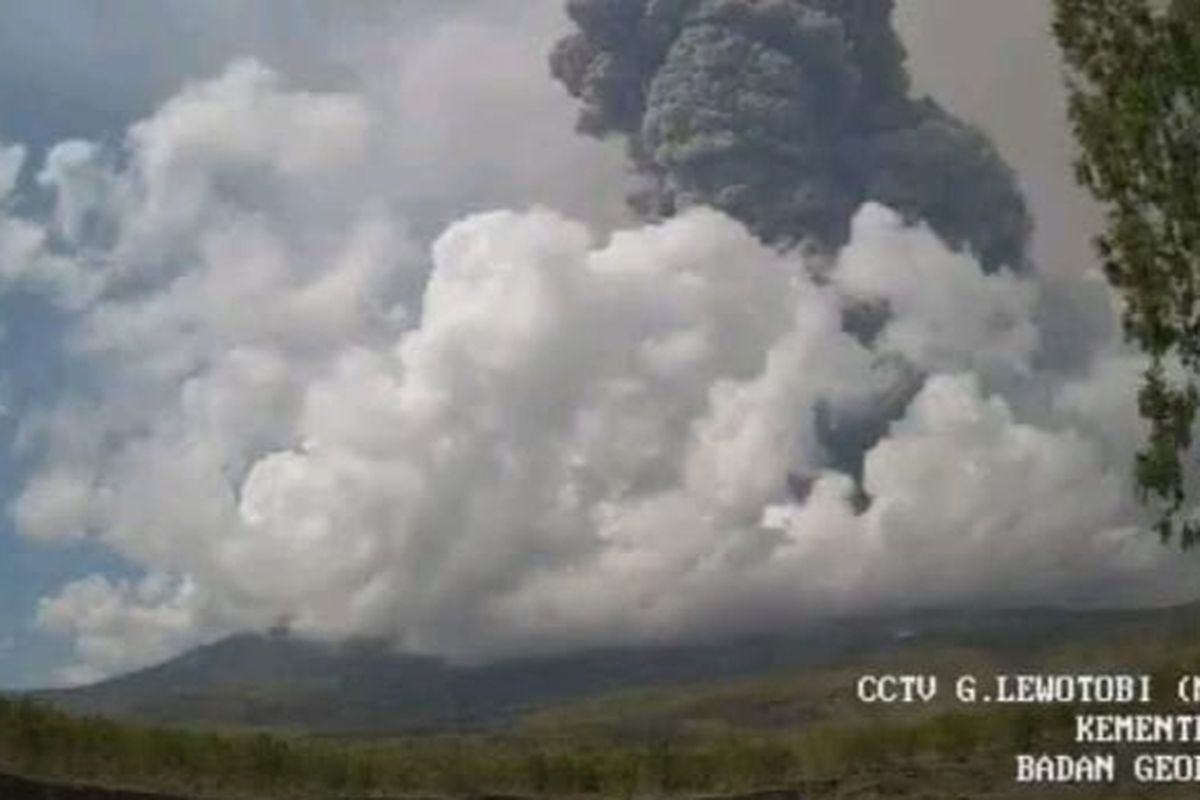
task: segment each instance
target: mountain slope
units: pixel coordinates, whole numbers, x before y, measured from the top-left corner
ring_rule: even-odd
[[[435,658],[398,654],[377,643],[317,644],[280,634],[235,636],[192,651],[164,664],[80,689],[43,691],[35,694],[69,710],[171,724],[279,727],[334,734],[379,734],[498,725],[530,711],[621,690],[709,683],[780,674],[812,666],[864,661],[899,649],[936,644],[980,648],[999,660],[1014,659],[1068,642],[1099,641],[1126,634],[1165,639],[1200,619],[1195,606],[1169,610],[1070,612],[1045,609],[925,613],[828,625],[790,636],[770,635],[677,646],[598,650],[565,656],[508,660],[477,666],[456,666]]]

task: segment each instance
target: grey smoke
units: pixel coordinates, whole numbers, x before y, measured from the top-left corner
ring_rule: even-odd
[[[567,11],[579,30],[560,41],[551,57],[552,72],[582,104],[577,127],[592,135],[624,134],[630,154],[649,186],[634,198],[635,207],[649,217],[668,216],[690,205],[711,205],[732,215],[769,243],[785,246],[806,242],[831,252],[845,245],[852,216],[865,201],[877,201],[926,224],[953,247],[971,249],[985,270],[1026,267],[1031,223],[1013,174],[982,132],[958,120],[930,99],[912,100],[905,50],[892,24],[892,0],[568,0]],[[890,377],[874,404],[851,410],[824,409],[818,428],[838,467],[860,481],[864,456],[919,392],[923,377],[909,365],[881,364],[878,369]],[[846,308],[844,325],[867,343],[886,325],[887,308],[857,305]]]
[[[846,243],[852,213],[867,200],[885,203],[911,220],[925,220],[950,246],[969,248],[987,269],[1024,266],[1031,224],[1013,175],[982,132],[958,120],[930,99],[911,99],[903,46],[891,25],[892,0],[568,0],[567,12],[579,30],[560,40],[551,57],[552,72],[581,104],[578,129],[594,136],[621,135],[647,187],[634,198],[635,206],[649,217],[669,215],[684,207],[705,203],[731,214],[767,242],[788,245],[807,240],[832,250]]]
[[[785,247],[811,233],[799,224],[765,246],[727,215],[696,207],[654,224],[606,228],[608,188],[620,220],[622,153],[570,132],[574,102],[547,77],[544,50],[565,30],[544,13],[560,0],[472,0],[468,14],[435,26],[346,40],[356,80],[334,87],[249,61],[181,90],[118,138],[0,150],[0,172],[39,176],[50,211],[26,214],[28,190],[11,186],[0,220],[0,287],[45,292],[70,322],[63,348],[95,378],[95,386],[69,387],[19,420],[32,469],[10,511],[25,537],[59,543],[89,541],[126,559],[134,576],[82,576],[43,598],[36,622],[76,644],[75,681],[145,664],[231,632],[289,622],[298,634],[320,638],[385,637],[398,648],[465,660],[781,628],[842,614],[964,603],[1148,602],[1191,595],[1197,568],[1143,534],[1124,461],[1138,437],[1135,384],[1142,365],[1105,326],[1083,334],[1085,319],[1112,320],[1101,283],[1094,303],[1071,285],[1052,293],[1038,276],[996,268],[872,202],[854,212],[846,248],[816,255]],[[903,76],[865,65],[878,95],[901,94]],[[111,236],[71,222],[101,204]],[[898,55],[875,46],[870,64],[895,66]],[[864,3],[860,28],[888,18]],[[648,166],[660,193],[677,178]],[[434,247],[405,231],[437,227]],[[846,17],[814,7],[806,24]],[[973,224],[990,230],[996,217],[980,210]],[[925,115],[931,107],[901,99],[898,106]],[[642,14],[648,3],[604,4]],[[629,117],[640,133],[644,98]],[[798,187],[811,177],[780,169]],[[758,96],[737,90],[739,107]]]

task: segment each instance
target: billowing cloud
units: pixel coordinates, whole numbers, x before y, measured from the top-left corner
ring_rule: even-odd
[[[139,581],[111,581],[103,576],[96,575],[69,584],[56,596],[43,600],[39,607],[38,622],[47,629],[73,636],[79,661],[63,669],[59,677],[67,684],[84,684],[106,676],[111,670],[167,658],[196,641],[196,619],[193,608],[189,607],[190,587],[186,580],[176,580],[160,575],[149,576]]]
[[[120,146],[67,141],[31,167],[51,212],[41,217],[8,205],[0,227],[1,279],[55,299],[69,325],[65,341],[77,381],[43,410],[24,410],[20,443],[35,468],[11,511],[25,535],[40,540],[93,538],[140,570],[138,578],[85,577],[41,602],[40,623],[75,640],[80,662],[64,677],[76,681],[146,663],[213,636],[282,622],[311,637],[383,636],[405,649],[469,659],[601,643],[654,641],[926,604],[1089,602],[1104,585],[1108,602],[1169,599],[1187,590],[1192,567],[1144,533],[1128,481],[1128,453],[1138,431],[1133,392],[1139,363],[1101,323],[1081,346],[1064,346],[1054,333],[1060,307],[1085,320],[1112,318],[1107,303],[1062,302],[1089,294],[1004,271],[989,272],[930,228],[873,202],[848,217],[845,245],[827,258],[768,248],[741,222],[702,204],[661,223],[622,226],[579,191],[549,190],[531,140],[470,147],[449,121],[405,133],[404,108],[443,114],[412,74],[329,92],[297,88],[257,62],[239,62],[213,80],[191,84],[130,130]],[[470,213],[429,237],[431,206],[451,206],[490,165],[485,201],[515,174],[516,210]],[[506,108],[474,102],[499,90],[478,74],[449,82],[451,120],[506,120]],[[487,16],[438,29],[437,36],[510,55]],[[847,308],[887,308],[873,337],[846,331]],[[429,163],[454,162],[460,145],[466,154],[439,188]],[[404,55],[407,65],[439,65],[439,48]],[[865,417],[881,427],[865,438],[845,429]]]
[[[560,40],[550,60],[555,75],[580,102],[579,129],[595,135],[621,134],[633,160],[650,185],[634,202],[651,216],[702,203],[725,210],[768,242],[790,244],[806,241],[835,249],[845,243],[852,214],[864,201],[880,202],[928,224],[948,242],[973,251],[986,269],[1024,267],[1029,221],[1013,175],[981,132],[959,121],[932,100],[911,98],[903,45],[891,23],[892,0],[785,0],[765,3],[748,0],[568,0],[567,10],[578,30]]]

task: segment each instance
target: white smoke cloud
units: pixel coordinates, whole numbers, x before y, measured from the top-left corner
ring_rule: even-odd
[[[143,571],[139,580],[86,577],[42,601],[40,623],[75,640],[80,661],[64,678],[79,681],[160,659],[200,640],[283,621],[312,636],[384,635],[403,648],[469,659],[606,642],[650,641],[930,603],[1091,602],[1102,584],[1111,600],[1160,600],[1183,592],[1193,568],[1145,534],[1127,482],[1129,452],[1138,432],[1133,397],[1138,362],[1110,338],[1096,341],[1070,374],[1045,368],[1047,295],[1036,281],[984,273],[967,257],[877,205],[859,210],[850,244],[819,282],[802,254],[777,254],[719,213],[698,209],[666,223],[605,234],[544,207],[470,215],[449,226],[428,249],[409,229],[403,209],[428,193],[428,167],[396,144],[399,104],[379,99],[380,84],[333,94],[292,89],[267,68],[245,61],[214,80],[190,86],[132,130],[121,152],[82,142],[65,143],[47,154],[38,182],[55,196],[54,213],[42,223],[8,213],[0,227],[0,276],[50,293],[71,317],[70,355],[86,380],[51,407],[23,419],[22,444],[39,464],[12,510],[23,533],[37,539],[93,537]],[[893,388],[898,359],[928,374],[923,388],[864,461],[864,511],[818,430],[819,408],[858,409]],[[870,348],[841,329],[847,301],[886,302],[893,318]],[[788,491],[789,474],[814,481],[803,503]],[[495,88],[467,80],[460,96],[474,98]],[[492,41],[469,25],[442,34]]]
[[[88,683],[107,676],[112,669],[165,658],[196,642],[196,619],[191,605],[192,587],[186,579],[172,579],[162,575],[150,575],[139,581],[112,581],[102,576],[96,575],[68,584],[58,595],[44,600],[40,605],[38,620],[44,627],[74,634],[79,661],[63,669],[59,677],[65,683],[73,685]]]
[[[852,298],[886,303],[895,317],[882,333],[882,348],[905,356],[910,362],[926,371],[963,371],[1026,370],[1038,346],[1038,331],[1033,319],[1037,296],[1036,286],[1007,272],[985,277],[970,255],[945,251],[930,233],[903,230],[902,220],[878,206],[866,206],[855,220],[850,244],[842,251],[835,281]],[[889,262],[904,265],[899,268],[880,268]]]
[[[19,145],[0,146],[0,202],[6,200],[16,187],[17,181],[26,159],[26,153],[25,148]]]

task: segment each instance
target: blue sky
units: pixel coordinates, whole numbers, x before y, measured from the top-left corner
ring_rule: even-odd
[[[90,545],[48,546],[29,542],[16,534],[6,513],[0,532],[0,643],[0,682],[11,685],[38,684],[65,656],[64,643],[51,640],[31,626],[39,599],[65,582],[97,570],[113,573],[122,572],[122,565],[102,550]],[[57,356],[56,341],[60,325],[55,315],[44,303],[29,295],[13,295],[0,298],[0,317],[4,323],[4,337],[0,342],[0,364],[4,365],[6,415],[0,422],[0,502],[7,508],[20,486],[24,466],[15,450],[15,422],[22,410],[47,400],[67,378]]]
[[[152,105],[156,87],[137,87],[131,83],[122,91],[112,92],[104,74],[118,74],[101,54],[95,71],[70,56],[104,44],[104,38],[89,38],[101,20],[82,18],[64,3],[14,3],[0,9],[0,126],[0,141],[23,144],[33,156],[65,138],[110,136]],[[39,599],[66,582],[96,571],[119,575],[125,566],[101,548],[86,544],[52,545],[31,542],[17,535],[7,514],[0,521],[0,672],[0,685],[23,686],[44,684],[67,656],[67,644],[41,633],[33,624]],[[3,370],[5,416],[0,421],[0,502],[7,508],[20,488],[24,469],[14,444],[15,422],[26,408],[46,402],[68,378],[57,345],[62,320],[38,297],[17,293],[0,298],[0,313],[4,334],[0,342],[0,364]],[[27,169],[21,183],[27,188],[32,181]]]
[[[253,55],[283,66],[313,84],[336,82],[338,71],[325,56],[325,36],[331,17],[340,16],[343,26],[369,23],[370,12],[351,16],[317,0],[272,3],[268,14],[263,5],[221,1],[200,3],[184,0],[124,0],[118,3],[96,3],[89,0],[10,0],[0,5],[0,143],[24,145],[34,165],[50,146],[71,138],[116,143],[130,124],[145,116],[188,81],[211,77],[235,57]],[[0,687],[47,684],[68,656],[67,643],[39,631],[33,622],[38,600],[68,582],[95,573],[124,577],[135,572],[103,547],[88,543],[35,543],[18,537],[7,514],[0,520]],[[21,484],[23,470],[13,446],[14,424],[24,408],[43,404],[72,379],[56,345],[62,322],[47,304],[27,294],[0,296],[0,375],[0,396],[6,413],[0,419],[0,504],[7,508]],[[22,181],[27,190],[33,181],[28,161]]]
[[[238,0],[120,0],[109,4],[84,0],[10,0],[0,5],[0,145],[21,145],[26,151],[25,167],[9,210],[35,215],[51,199],[35,181],[45,155],[65,140],[86,140],[118,151],[130,125],[151,115],[185,86],[217,78],[234,61],[251,57],[284,77],[288,85],[314,91],[343,89],[360,79],[347,64],[367,57],[345,43],[373,42],[385,48],[421,29],[432,16],[466,6],[461,2],[418,0],[353,4],[313,0],[248,3]],[[9,513],[0,517],[0,687],[43,685],[58,680],[59,670],[71,661],[70,642],[50,635],[34,622],[39,602],[74,581],[98,574],[113,580],[137,578],[142,572],[94,541],[32,541],[17,535]],[[24,486],[37,457],[15,451],[16,423],[79,384],[79,366],[66,363],[59,344],[68,321],[44,299],[11,289],[0,300],[0,505],[7,511]],[[521,53],[522,68],[538,76],[541,95],[560,96],[545,77],[542,52],[514,41],[501,46]],[[446,198],[434,198],[412,214],[416,226],[439,225],[472,201],[459,202],[467,192],[458,192],[453,212],[445,212]],[[560,139],[573,141],[564,100],[561,119],[541,123]],[[473,174],[476,164],[459,168],[461,183],[477,193],[482,185]],[[588,197],[594,186],[573,185],[575,196]],[[622,181],[619,170],[612,170],[614,187]],[[478,106],[474,98],[466,96],[461,105]],[[422,215],[438,218],[436,223],[420,223]],[[437,93],[422,100],[437,105]],[[537,32],[539,48],[547,38]]]
[[[97,15],[81,14],[82,4],[15,2],[0,7],[0,124],[0,141],[24,144],[34,155],[62,139],[105,137],[123,129],[130,120],[146,112],[166,86],[137,86],[131,81],[115,91],[105,75],[120,75],[113,54],[104,54],[108,36],[93,36],[104,23]],[[0,676],[0,686],[26,686],[44,684],[67,656],[67,644],[41,633],[33,624],[38,600],[66,582],[96,571],[120,574],[125,565],[100,548],[88,544],[48,545],[30,542],[17,535],[6,513],[0,526]],[[34,296],[14,295],[0,299],[4,336],[0,343],[0,359],[4,372],[6,416],[0,422],[0,501],[7,509],[19,488],[23,471],[13,444],[15,418],[30,405],[45,401],[66,379],[55,347],[61,325],[55,314]],[[98,63],[72,57],[95,48]],[[163,76],[167,84],[179,76]],[[129,50],[126,57],[136,59],[137,53]]]

